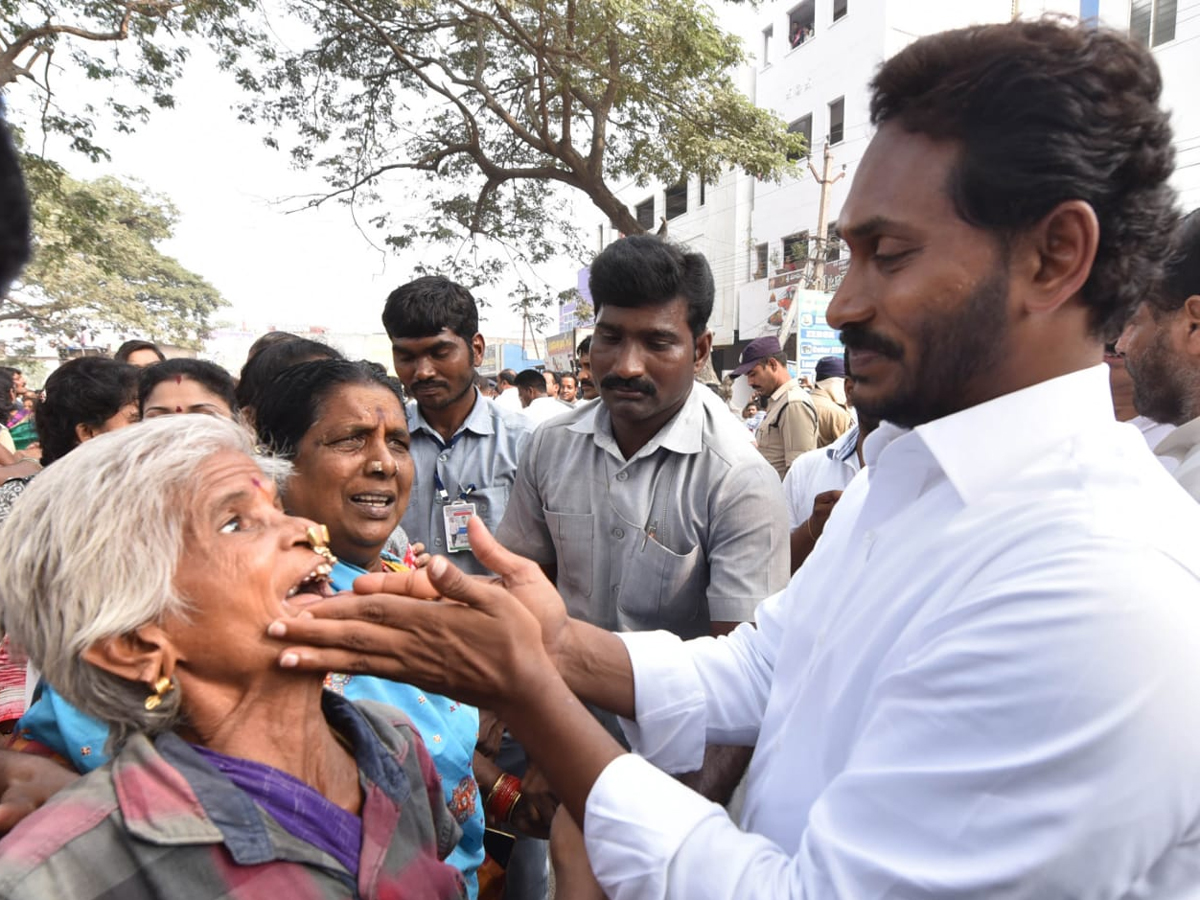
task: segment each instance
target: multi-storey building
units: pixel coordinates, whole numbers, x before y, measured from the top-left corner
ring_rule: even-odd
[[[871,133],[868,111],[869,83],[877,65],[920,36],[965,25],[1061,12],[1126,32],[1152,49],[1164,73],[1164,104],[1171,109],[1178,156],[1175,181],[1184,209],[1200,208],[1200,107],[1193,90],[1200,77],[1200,0],[798,0],[769,0],[749,16],[740,4],[724,22],[741,36],[753,59],[738,75],[741,86],[758,104],[772,110],[808,139],[809,151],[799,175],[774,183],[731,172],[712,185],[691,176],[672,186],[624,187],[619,191],[644,226],[653,231],[665,222],[669,237],[707,254],[718,284],[712,323],[717,371],[731,369],[744,342],[781,327],[791,306],[797,307],[794,353],[804,371],[835,343],[833,334],[822,328],[824,298],[818,292],[836,289],[845,258],[834,228],[822,247],[818,229],[824,197],[827,223],[834,223]],[[598,227],[599,246],[619,237],[607,224]]]

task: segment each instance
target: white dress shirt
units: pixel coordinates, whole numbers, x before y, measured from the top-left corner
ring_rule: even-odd
[[[514,387],[510,387],[498,392],[492,401],[502,408],[514,412],[522,412],[522,406],[519,397],[519,391]]]
[[[811,515],[816,497],[821,493],[833,490],[844,490],[861,468],[856,450],[859,432],[856,423],[830,445],[806,452],[794,460],[783,480],[784,497],[788,508],[789,529],[794,529],[804,523]]]
[[[853,900],[928,898],[1180,898],[1200,895],[1200,508],[1156,462],[1138,433],[1114,422],[1106,366],[1097,366],[1025,389],[908,431],[884,423],[865,443],[866,473],[850,483],[813,554],[784,591],[761,603],[755,628],[743,624],[728,638],[682,642],[661,632],[623,635],[634,667],[637,723],[626,728],[636,750],[668,772],[697,768],[705,742],[755,745],[740,830],[724,812],[635,755],[622,755],[605,769],[588,796],[584,832],[592,868],[611,898],[847,898]]]
[[[1195,500],[1200,501],[1200,418],[1196,418],[1167,433],[1154,449],[1155,454],[1168,465],[1168,469],[1176,480]]]
[[[539,396],[532,400],[529,406],[523,408],[522,412],[531,424],[535,426],[551,419],[571,412],[571,408],[555,399],[548,396]]]

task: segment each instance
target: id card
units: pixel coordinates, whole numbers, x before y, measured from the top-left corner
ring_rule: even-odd
[[[463,501],[458,501],[443,507],[447,551],[451,553],[471,550],[467,529],[467,525],[471,517],[476,514],[476,504]]]

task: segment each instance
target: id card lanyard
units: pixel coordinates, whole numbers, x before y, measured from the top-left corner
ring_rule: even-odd
[[[447,552],[452,553],[470,551],[470,544],[467,532],[467,524],[472,516],[476,514],[476,504],[467,499],[476,489],[474,482],[461,489],[456,499],[451,503],[450,496],[435,465],[435,488],[438,501],[442,506],[444,530]],[[451,450],[463,432],[459,431],[444,447],[445,450]]]

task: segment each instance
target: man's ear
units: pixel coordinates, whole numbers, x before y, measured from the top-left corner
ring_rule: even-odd
[[[1193,294],[1187,298],[1180,310],[1179,315],[1183,321],[1183,326],[1186,330],[1184,348],[1189,355],[1200,358],[1200,294]]]
[[[172,677],[177,659],[177,653],[169,637],[159,625],[146,624],[127,634],[114,637],[95,643],[84,650],[82,655],[85,660],[96,667],[130,681],[139,681],[152,685],[161,676]]]
[[[1021,298],[1026,311],[1032,313],[1050,313],[1079,293],[1091,273],[1097,251],[1099,236],[1098,220],[1092,206],[1083,200],[1070,200],[1059,204],[1016,241],[1011,251],[1016,257],[1011,262],[1010,271],[1024,281],[1016,295]]]
[[[473,366],[477,367],[482,365],[485,348],[485,338],[477,332],[470,341],[470,345],[472,352]]]
[[[711,331],[707,330],[695,340],[694,359],[694,371],[699,372],[707,360],[711,351],[713,335]]]
[[[77,423],[74,427],[76,437],[79,442],[83,443],[93,438],[96,434],[90,425],[82,423]]]

